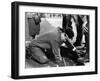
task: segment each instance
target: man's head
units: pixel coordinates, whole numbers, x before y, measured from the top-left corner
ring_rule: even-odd
[[[72,39],[74,35],[74,33],[72,29],[71,28],[67,28],[65,31],[66,34],[68,35],[69,39]]]
[[[68,39],[72,39],[74,35],[74,34],[72,30],[72,29],[69,28],[65,30],[66,29],[59,28],[61,32],[61,39],[62,41],[66,41],[66,39],[70,38]]]
[[[65,33],[63,31],[61,34],[61,39],[62,41],[66,41],[67,38]]]
[[[66,37],[67,39],[66,35],[65,30],[59,27],[57,28],[60,30],[61,34],[61,41],[66,41]]]

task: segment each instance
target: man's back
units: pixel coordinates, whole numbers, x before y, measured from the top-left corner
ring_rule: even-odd
[[[55,43],[56,41],[59,45],[61,41],[60,40],[60,31],[58,29],[54,29],[54,31],[47,32],[39,36],[35,39],[32,40],[31,45],[32,46],[37,46],[41,48],[45,48],[43,49],[47,48],[47,49],[51,48],[52,45],[51,45],[53,41]]]

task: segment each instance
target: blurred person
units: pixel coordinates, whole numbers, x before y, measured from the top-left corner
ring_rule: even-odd
[[[76,42],[73,44],[76,46],[81,46],[82,39],[83,35],[83,29],[82,24],[83,26],[83,21],[80,15],[75,15],[74,18],[76,26],[77,33]]]
[[[34,13],[34,14],[31,13],[26,15],[29,15],[27,16],[29,29],[29,35],[34,39],[36,35],[38,35],[40,31],[40,26],[41,18],[39,14],[38,13]]]
[[[62,14],[63,19],[62,23],[63,21],[62,25],[63,29],[71,28],[72,29],[71,23],[72,25],[71,19],[71,15],[69,15],[63,14],[63,16]]]

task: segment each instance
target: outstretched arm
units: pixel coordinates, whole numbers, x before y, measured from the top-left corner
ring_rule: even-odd
[[[51,45],[52,51],[55,57],[55,59],[57,59],[62,60],[60,52],[60,48],[59,43],[55,40],[53,41],[51,41]]]
[[[64,42],[66,46],[70,49],[74,51],[76,50],[76,48],[71,42],[69,39],[69,38],[66,34],[66,41]]]

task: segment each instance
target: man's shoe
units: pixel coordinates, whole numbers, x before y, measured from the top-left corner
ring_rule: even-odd
[[[84,58],[80,57],[79,59],[78,57],[78,62],[83,63],[84,63]]]
[[[75,64],[78,66],[82,66],[86,64],[79,62]]]

